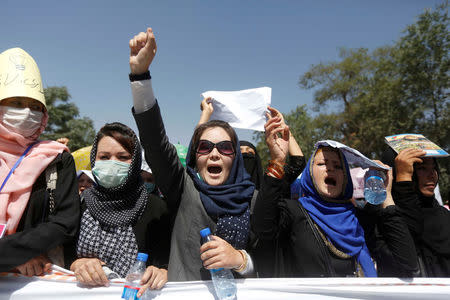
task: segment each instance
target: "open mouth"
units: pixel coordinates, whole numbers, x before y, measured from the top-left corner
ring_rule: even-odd
[[[330,177],[326,177],[325,180],[325,184],[329,185],[336,186],[336,181],[335,179]]]
[[[222,167],[218,166],[209,166],[207,169],[209,173],[213,174],[217,174],[221,173],[222,169]]]
[[[424,185],[427,187],[425,188],[434,189],[435,188],[435,184],[431,183],[429,184]]]

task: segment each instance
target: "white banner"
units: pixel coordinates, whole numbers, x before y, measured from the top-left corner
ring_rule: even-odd
[[[237,279],[237,299],[255,299],[259,300],[270,299],[366,299],[403,299],[407,300],[416,299],[449,299],[450,291],[450,278],[419,278],[409,279],[387,278],[272,278],[268,279]],[[39,277],[30,278],[10,273],[0,273],[0,299],[28,300],[53,299],[120,299],[123,287],[123,282],[111,283],[110,287],[88,288],[80,286],[73,280],[73,276],[56,273]],[[214,291],[211,281],[193,281],[191,282],[169,282],[161,291],[149,291],[146,299],[204,299],[215,300]]]
[[[266,122],[265,112],[268,111],[267,108],[271,103],[271,88],[266,87],[236,91],[209,91],[202,93],[203,98],[211,97],[214,110],[210,120],[220,120],[228,122],[233,127],[238,128],[255,130],[260,131],[264,131],[264,125]]]

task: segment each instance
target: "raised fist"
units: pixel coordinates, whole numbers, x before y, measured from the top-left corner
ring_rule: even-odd
[[[147,32],[141,32],[129,41],[130,53],[130,67],[131,73],[136,75],[145,73],[148,69],[156,53],[157,47],[156,43],[155,36],[151,28],[147,28]]]

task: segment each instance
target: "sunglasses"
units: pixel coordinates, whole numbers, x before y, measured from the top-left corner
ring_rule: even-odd
[[[200,140],[198,144],[197,151],[195,151],[199,154],[208,154],[216,147],[219,153],[223,155],[231,155],[235,153],[235,151],[233,145],[231,141],[222,141],[217,143],[213,143],[207,140]]]

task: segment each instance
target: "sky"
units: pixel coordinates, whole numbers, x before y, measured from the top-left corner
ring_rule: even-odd
[[[427,8],[433,8],[443,1],[391,0],[365,1],[340,0],[291,1],[275,0],[244,1],[240,0],[218,1],[181,0],[177,1],[99,0],[59,1],[0,0],[0,52],[13,47],[21,47],[33,56],[39,66],[44,86],[66,86],[82,116],[93,118],[96,131],[107,122],[119,121],[137,130],[131,111],[132,101],[128,77],[129,69],[129,39],[152,26],[156,38],[158,50],[150,69],[154,91],[160,107],[170,141],[187,145],[200,116],[201,93],[210,90],[232,91],[267,86],[272,88],[272,106],[287,114],[303,103],[312,109],[313,91],[299,89],[298,80],[312,65],[337,60],[339,47],[372,49],[394,43],[401,35],[406,26],[415,22],[417,16]],[[236,130],[241,140],[251,140],[254,132],[247,130]]]

